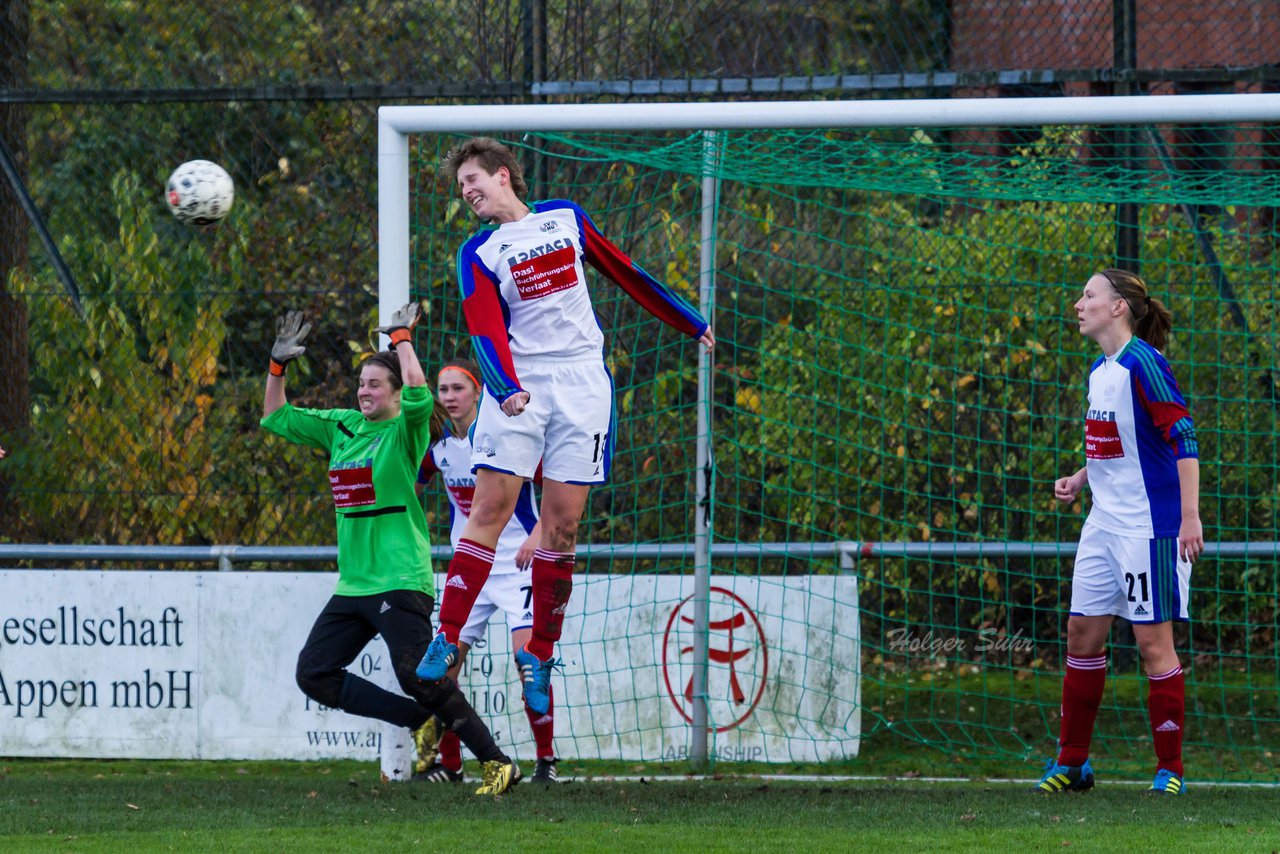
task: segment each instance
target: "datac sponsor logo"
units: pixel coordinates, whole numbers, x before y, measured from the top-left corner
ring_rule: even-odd
[[[727,589],[711,586],[709,604],[710,612],[709,627],[708,712],[717,732],[724,732],[737,727],[751,716],[762,697],[768,676],[768,646],[761,622],[746,602]],[[684,598],[672,611],[663,637],[662,668],[667,694],[684,719],[692,723],[694,641],[694,596]]]
[[[1112,420],[1102,420],[1091,418],[1086,419],[1086,459],[1110,459],[1121,458],[1125,456],[1117,424],[1114,418],[1114,413],[1103,413],[1112,415]]]

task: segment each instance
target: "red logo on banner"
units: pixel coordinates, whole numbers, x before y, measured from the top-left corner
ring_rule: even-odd
[[[768,649],[762,625],[747,603],[730,591],[719,587],[711,587],[710,595],[708,702],[711,721],[731,721],[716,727],[715,732],[725,732],[738,726],[750,717],[762,697],[768,674]],[[689,595],[673,609],[664,634],[662,662],[667,694],[686,721],[692,722],[690,708],[693,697],[692,659],[693,655],[694,601]]]
[[[574,248],[566,247],[530,259],[522,263],[510,267],[521,300],[537,299],[559,291],[571,288],[577,283],[576,262]]]
[[[1118,429],[1118,424],[1114,421],[1086,419],[1086,457],[1090,459],[1111,459],[1125,457]]]
[[[372,505],[376,503],[376,496],[372,481],[372,469],[370,465],[356,468],[334,469],[329,470],[329,478],[336,508],[344,508]]]

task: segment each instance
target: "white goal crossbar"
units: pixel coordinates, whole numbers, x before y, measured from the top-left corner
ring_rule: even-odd
[[[599,104],[561,104],[441,106],[383,106],[378,110],[378,213],[380,322],[387,323],[391,312],[409,300],[409,136],[414,133],[639,130],[711,130],[793,128],[1023,126],[1062,124],[1230,123],[1280,120],[1280,94],[1224,94],[1212,95],[884,100]]]

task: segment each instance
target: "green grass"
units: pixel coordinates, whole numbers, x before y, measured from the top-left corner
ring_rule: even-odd
[[[1273,850],[1280,846],[1280,825],[1275,790],[1193,785],[1182,798],[1150,797],[1137,786],[1104,783],[1089,795],[1035,796],[1021,786],[985,783],[958,784],[764,781],[748,777],[652,782],[580,780],[547,790],[523,784],[502,798],[477,798],[469,787],[381,783],[375,763],[185,762],[7,760],[0,764],[0,851],[343,851],[429,847],[436,850],[663,851],[718,852],[887,850],[891,851],[1054,850]]]
[[[1039,774],[1039,762],[1055,753],[1062,673],[1027,669],[970,668],[964,666],[938,670],[892,672],[870,667],[863,673],[863,738],[859,758],[838,768],[845,773],[944,776],[1022,777]],[[1187,696],[1187,738],[1183,756],[1192,779],[1251,782],[1280,782],[1280,692],[1274,675],[1201,667],[1193,669]],[[1153,774],[1153,753],[1146,708],[1146,678],[1135,673],[1109,677],[1093,740],[1094,765],[1109,775],[1137,779]]]

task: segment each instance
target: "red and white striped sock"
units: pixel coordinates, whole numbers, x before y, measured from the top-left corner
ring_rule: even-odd
[[[449,567],[444,589],[441,594],[439,617],[439,629],[450,643],[457,644],[461,628],[465,625],[474,604],[490,573],[495,557],[494,549],[464,538],[459,540]]]

